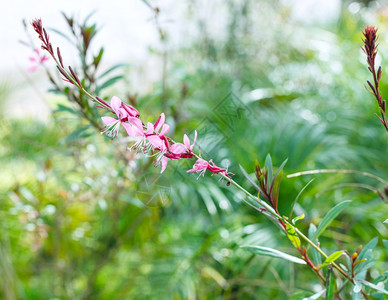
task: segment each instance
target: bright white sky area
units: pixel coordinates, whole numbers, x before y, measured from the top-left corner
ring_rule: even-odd
[[[1,72],[8,71],[14,71],[15,66],[25,68],[28,64],[27,57],[30,50],[19,44],[18,40],[26,38],[22,24],[22,20],[30,21],[34,18],[41,18],[47,28],[51,27],[65,31],[66,27],[65,22],[60,12],[62,11],[69,15],[74,15],[77,19],[81,20],[94,10],[96,11],[90,21],[97,21],[102,29],[98,35],[96,40],[98,44],[104,44],[107,52],[105,57],[131,57],[145,54],[144,47],[157,39],[157,34],[152,19],[152,12],[141,0],[133,0],[129,1],[119,0],[68,0],[64,1],[44,0],[11,0],[6,6],[2,6],[0,19],[2,47],[2,62],[0,66]],[[55,43],[66,44],[64,40],[55,34],[51,34],[51,38]],[[164,5],[166,4],[172,1],[164,1]],[[39,44],[36,38],[37,45]]]
[[[3,4],[0,13],[0,37],[1,45],[0,82],[5,82],[9,85],[12,92],[9,97],[14,106],[7,108],[11,116],[22,117],[26,111],[43,119],[50,115],[50,110],[45,102],[47,95],[46,91],[49,84],[41,69],[34,73],[25,72],[30,64],[28,58],[31,54],[31,50],[18,41],[27,39],[22,23],[23,18],[29,23],[33,18],[41,18],[46,28],[67,29],[61,11],[74,16],[80,21],[91,12],[96,11],[90,21],[98,23],[101,29],[92,48],[97,50],[103,44],[105,49],[103,62],[108,66],[115,63],[126,62],[150,71],[143,76],[154,76],[153,80],[157,80],[159,72],[157,63],[154,71],[151,67],[156,65],[150,61],[149,46],[159,46],[158,32],[155,26],[151,9],[141,0],[71,0],[63,1],[53,0],[10,0]],[[169,44],[181,45],[190,38],[189,32],[194,32],[193,25],[187,17],[189,9],[201,17],[210,19],[216,31],[222,20],[222,12],[218,11],[217,6],[222,0],[197,0],[193,1],[183,0],[148,0],[152,5],[161,8],[160,25],[169,33]],[[337,17],[341,0],[293,0],[286,3],[292,3],[293,15],[297,18],[308,22],[332,19]],[[67,65],[72,65],[75,51],[63,38],[51,32],[50,37],[54,45],[60,45],[63,57]],[[35,34],[33,34],[37,48],[40,44]],[[23,106],[23,112],[16,107]]]
[[[32,63],[28,60],[32,50],[21,44],[20,40],[28,40],[22,24],[23,19],[29,23],[33,18],[41,18],[45,27],[58,29],[64,32],[68,29],[61,11],[81,21],[93,11],[95,11],[89,23],[96,22],[101,29],[97,35],[92,46],[96,54],[101,45],[105,48],[103,63],[106,67],[118,63],[129,63],[135,65],[147,62],[148,46],[158,46],[159,42],[157,30],[155,26],[152,10],[141,0],[68,0],[64,1],[44,0],[12,0],[2,7],[0,14],[0,40],[2,45],[1,49],[0,80],[8,85],[11,91],[9,97],[13,105],[5,107],[11,117],[25,117],[25,113],[45,119],[49,116],[50,110],[45,101],[47,97],[46,91],[49,86],[48,80],[41,67],[35,73],[27,73],[27,69]],[[57,34],[50,32],[50,39],[55,46],[60,46],[64,60],[66,65],[73,65],[78,60],[74,56],[75,50],[66,40]],[[172,0],[164,0],[162,1],[153,1],[152,5],[157,6],[167,12],[159,18],[163,28],[174,27],[173,23],[174,15],[179,5],[174,4]],[[39,49],[40,43],[31,26],[29,26],[35,44]],[[54,67],[49,60],[46,64],[49,68]]]

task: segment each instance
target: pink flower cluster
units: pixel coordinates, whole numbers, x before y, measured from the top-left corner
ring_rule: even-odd
[[[148,122],[146,126],[140,119],[140,114],[136,109],[124,103],[118,97],[112,96],[110,104],[99,98],[99,100],[115,114],[115,117],[103,116],[102,120],[105,125],[103,132],[112,139],[116,137],[121,126],[123,126],[128,135],[138,140],[129,148],[132,150],[149,154],[156,157],[154,161],[154,166],[161,166],[161,174],[166,168],[169,160],[173,160],[196,157],[197,159],[192,169],[186,171],[189,173],[193,172],[202,175],[208,170],[214,174],[220,173],[230,178],[227,170],[216,166],[211,159],[209,162],[201,158],[193,152],[193,150],[197,137],[197,133],[195,130],[195,135],[192,145],[186,133],[184,136],[183,143],[176,143],[170,138],[166,136],[170,128],[168,124],[165,124],[165,116],[163,112],[154,124]]]
[[[36,69],[46,61],[50,58],[46,56],[41,54],[38,48],[37,48],[35,49],[34,50],[34,56],[30,56],[29,59],[31,63],[32,63],[30,67],[27,68],[28,73],[29,72],[33,72],[37,70]]]

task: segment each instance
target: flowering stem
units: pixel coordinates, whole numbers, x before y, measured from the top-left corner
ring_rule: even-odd
[[[367,81],[369,88],[367,86],[367,90],[371,92],[375,97],[377,101],[379,107],[381,118],[379,117],[388,134],[388,123],[386,115],[386,101],[382,97],[382,93],[379,88],[379,83],[381,78],[382,70],[381,65],[376,73],[375,60],[377,53],[377,38],[378,40],[377,32],[377,28],[371,26],[367,26],[362,33],[363,33],[364,37],[364,47],[362,48],[367,57],[368,69],[372,74],[373,78],[373,84],[369,81]]]
[[[96,97],[92,95],[81,85],[75,80],[73,78],[58,62],[55,56],[52,56],[56,63],[58,68],[60,68],[62,72],[66,74],[73,85],[77,86],[80,90],[84,93],[93,101],[105,108],[109,110],[111,110],[111,108],[101,101]]]
[[[64,67],[59,47],[55,55],[46,30],[43,27],[40,18],[31,22],[42,43],[42,48],[46,50],[54,60],[60,73],[62,74],[64,80],[72,84],[77,87],[93,101],[100,105],[101,107],[113,112],[117,115],[117,119],[109,117],[105,117],[104,123],[115,128],[108,131],[112,136],[117,134],[116,126],[126,125],[127,134],[135,136],[133,125],[141,134],[141,136],[149,141],[153,147],[152,151],[159,151],[160,158],[156,163],[161,165],[163,173],[169,159],[191,158],[196,156],[198,164],[189,172],[205,171],[207,169],[213,173],[219,175],[245,194],[249,200],[243,199],[247,204],[257,209],[257,203],[264,208],[258,208],[262,213],[266,212],[266,214],[278,221],[282,228],[286,233],[289,238],[288,227],[292,228],[294,232],[309,244],[324,257],[327,259],[328,255],[324,252],[311,240],[306,236],[296,227],[290,224],[287,218],[281,216],[277,210],[277,206],[267,192],[266,194],[268,203],[255,196],[250,193],[230,177],[227,170],[217,167],[212,161],[206,162],[198,155],[192,152],[194,144],[191,146],[186,134],[184,140],[185,145],[174,142],[165,136],[169,128],[168,124],[164,124],[165,117],[163,112],[155,124],[148,123],[146,131],[143,124],[139,118],[139,114],[134,108],[135,114],[127,108],[130,106],[122,106],[121,100],[117,97],[112,97],[110,106],[103,100],[90,94],[82,85],[78,77],[70,66],[67,71]],[[385,111],[385,102],[381,100],[381,94],[378,89],[378,84],[381,74],[380,68],[376,79],[374,69],[374,63],[375,49],[374,44],[369,48],[374,48],[369,57],[370,70],[374,75],[375,87],[375,94],[383,112],[383,122],[386,126]],[[300,242],[298,238],[299,245],[294,245],[301,254],[303,259],[310,268],[325,282],[325,279],[317,267],[312,263],[307,254],[307,249],[300,247]],[[354,279],[336,264],[333,261],[331,264],[354,285]],[[185,147],[183,153],[178,147]],[[367,295],[361,291],[365,298],[368,299]],[[368,47],[366,53],[370,52]],[[124,122],[128,122],[131,120],[131,124]],[[373,91],[373,86],[370,85]],[[175,153],[172,148],[175,148]]]
[[[328,255],[319,247],[296,227],[292,225],[283,217],[282,217],[271,207],[265,202],[254,196],[232,179],[221,173],[219,173],[220,176],[226,180],[227,180],[238,189],[240,190],[250,198],[256,202],[261,205],[271,214],[277,219],[283,222],[288,225],[292,226],[297,234],[317,251],[326,259],[328,258]],[[354,285],[354,280],[339,266],[336,263],[332,262],[332,266],[335,268],[345,277]],[[367,298],[366,294],[362,293],[366,300]],[[198,157],[197,155],[194,156]]]

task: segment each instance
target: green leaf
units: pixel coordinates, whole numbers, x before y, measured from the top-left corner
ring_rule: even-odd
[[[334,300],[336,286],[336,282],[334,276],[334,274],[332,268],[330,267],[327,274],[326,281],[326,300]]]
[[[98,56],[94,56],[93,59],[93,64],[97,70],[97,68],[100,62],[104,52],[104,48],[102,46],[98,54],[96,55]]]
[[[325,216],[320,223],[312,239],[312,241],[315,241],[329,225],[338,215],[343,209],[349,205],[351,201],[350,200],[346,200],[346,201],[341,202],[331,209]]]
[[[384,238],[382,241],[384,246],[388,249],[388,240],[384,240]]]
[[[274,176],[275,179],[279,173],[284,169],[284,167],[288,161],[288,157],[287,160],[286,158],[277,170]]]
[[[295,263],[301,264],[305,264],[307,263],[303,260],[299,258],[290,255],[275,249],[270,248],[261,246],[245,245],[240,247],[252,253],[265,256],[269,256],[283,259]]]
[[[384,289],[384,288],[369,282],[362,279],[355,279],[355,282],[358,282],[362,284],[378,291],[384,294],[387,294],[388,296],[388,291]]]
[[[298,216],[293,219],[292,218],[292,223],[295,225],[298,221],[304,219],[305,218],[305,214],[304,213],[300,216]]]
[[[287,236],[294,246],[294,247],[299,249],[301,245],[301,243],[299,237],[297,235],[293,226],[289,224],[286,224],[286,226]]]
[[[307,187],[314,179],[311,179],[300,191],[297,196],[293,202],[292,206],[291,207],[289,218],[290,219],[292,218],[293,210],[296,203],[300,196]]]
[[[339,258],[344,252],[345,251],[336,251],[327,258],[326,259],[320,267],[320,269],[325,267],[333,262]]]
[[[90,125],[88,125],[86,126],[76,130],[65,139],[65,140],[67,143],[77,138],[89,136],[88,135],[86,132],[90,127]]]
[[[352,299],[355,300],[361,299],[360,298],[360,292],[362,289],[362,284],[356,280],[353,282],[355,283],[353,287]]]
[[[84,20],[83,26],[86,26],[86,24],[91,17],[97,12],[97,9],[92,10],[89,14],[88,14]]]
[[[123,75],[120,75],[113,77],[109,79],[103,83],[99,86],[98,87],[96,91],[97,94],[102,90],[112,85],[124,77]]]
[[[283,173],[283,169],[288,160],[289,159],[286,159],[277,170],[273,178],[274,178],[271,184],[271,187],[270,189],[271,191],[274,187],[275,182],[279,174],[280,178],[281,177]]]
[[[322,290],[312,295],[311,296],[312,292],[299,292],[291,296],[290,300],[302,300],[300,299],[307,300],[311,300],[322,299],[320,298],[324,293],[325,295],[326,289],[322,289]]]
[[[67,106],[60,104],[59,103],[57,109],[54,110],[55,113],[62,112],[68,112],[72,114],[77,114],[78,116],[78,112],[71,108]]]
[[[46,28],[49,30],[54,32],[58,34],[64,38],[69,42],[72,44],[74,44],[74,41],[68,36],[62,32],[54,28],[48,27],[50,28]]]
[[[319,265],[322,263],[322,259],[321,255],[316,249],[312,248],[311,249],[312,257],[315,265]],[[315,225],[311,223],[308,232],[308,236],[310,240],[311,240],[315,233],[317,229]],[[317,245],[318,245],[318,241],[317,239],[314,243]]]
[[[252,185],[257,191],[258,191],[262,190],[260,188],[249,175],[245,169],[240,165],[239,164],[240,169],[242,172],[244,176]]]
[[[272,188],[273,188],[272,194],[273,196],[274,207],[277,209],[278,205],[278,200],[280,187],[281,177],[282,179],[283,170],[281,170],[279,174],[274,178],[273,183],[271,187]]]
[[[273,174],[273,169],[272,160],[270,154],[268,154],[265,161],[265,165],[264,167],[268,170],[267,179],[267,187],[268,191],[270,190],[272,182]]]
[[[100,79],[104,77],[113,71],[117,69],[122,67],[131,66],[131,64],[127,63],[119,63],[121,64],[117,64],[113,66],[97,77]]]
[[[375,237],[366,245],[365,246],[358,256],[356,261],[359,261],[364,259],[368,260],[371,258],[372,252],[376,245],[377,245],[378,239],[379,238]],[[358,264],[354,269],[355,274],[356,273],[361,271],[370,266],[369,265],[369,264],[360,263],[362,264]]]

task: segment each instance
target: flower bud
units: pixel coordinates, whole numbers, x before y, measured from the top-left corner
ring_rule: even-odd
[[[358,253],[356,252],[352,254],[352,259],[353,261],[357,259],[358,255]]]

